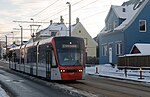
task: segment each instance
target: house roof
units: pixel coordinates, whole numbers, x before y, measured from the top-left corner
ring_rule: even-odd
[[[142,43],[137,43],[135,44],[134,44],[130,52],[130,54],[126,54],[122,56],[118,56],[120,57],[129,56],[145,56],[150,55],[150,44]],[[136,49],[139,51],[137,53],[133,53],[132,55],[132,52]]]
[[[118,17],[119,18],[127,19],[132,16],[135,15],[136,11],[137,13],[137,10],[133,10],[133,6],[135,5],[129,5],[127,6],[112,6],[112,7],[114,11]],[[126,12],[123,12],[123,8],[124,10]]]
[[[141,52],[137,54],[144,55],[150,55],[150,44],[139,43],[135,43],[137,44],[134,44],[130,52],[131,53],[134,49],[135,47]]]
[[[83,29],[84,28],[86,30],[82,24],[83,23],[79,22],[71,26],[71,33],[75,32],[72,30],[74,30],[78,27],[80,26],[81,28],[81,25]],[[93,41],[94,44],[98,45],[98,43],[91,37],[87,31],[86,32],[88,33],[85,33],[89,36],[91,41]],[[81,37],[83,37],[82,35]]]
[[[136,1],[138,2],[132,2],[133,0],[129,0],[127,4],[124,3],[121,7],[114,7],[114,9],[116,13],[120,18],[125,17],[126,20],[124,22],[114,29],[116,31],[124,30],[130,26],[131,23],[132,25],[132,23],[136,18],[147,3],[149,0],[134,0]],[[121,12],[122,8],[125,8],[126,11],[125,12]],[[132,3],[129,3],[130,2]]]
[[[59,31],[61,36],[67,36],[67,28],[65,24],[63,23],[53,23],[51,24],[46,28],[38,32],[39,33],[41,34],[39,35],[46,36],[50,36],[49,30],[50,31]]]
[[[125,19],[118,27],[114,28],[114,31],[122,31],[129,27],[139,14],[141,11],[145,6],[148,2],[150,0],[130,0],[128,1],[123,3],[122,6],[118,6],[112,5],[108,14],[105,20],[105,21],[107,20],[109,16],[111,11],[115,11],[114,12],[118,18]],[[102,30],[101,32],[106,33],[107,31]],[[123,12],[123,8],[125,11],[126,12]]]

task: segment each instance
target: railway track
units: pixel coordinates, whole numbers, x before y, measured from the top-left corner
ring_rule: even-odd
[[[123,80],[119,80],[108,78],[96,76],[86,75],[86,79],[81,81],[73,81],[75,82],[69,81],[59,81],[56,83],[63,84],[64,84],[68,86],[76,88],[76,89],[85,91],[91,93],[95,94],[99,97],[149,97],[150,95],[150,83],[145,83],[135,82]],[[9,65],[5,63],[0,62],[0,66],[4,68],[4,67],[7,68],[9,67]]]
[[[145,83],[133,82],[129,81],[121,80],[112,79],[108,78],[91,76],[87,75],[86,78],[86,80],[81,81],[77,81],[73,83],[64,83],[64,84],[81,90],[93,93],[94,94],[98,95],[98,97],[150,97],[150,83]]]

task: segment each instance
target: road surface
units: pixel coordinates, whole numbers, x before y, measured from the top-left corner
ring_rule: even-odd
[[[126,80],[121,80],[115,79],[104,77],[95,76],[91,75],[86,75],[86,79],[81,81],[73,81],[75,82],[69,81],[70,82],[62,81],[58,81],[57,83],[65,85],[72,87],[76,88],[75,89],[84,91],[95,94],[98,97],[150,97],[150,83],[135,82]],[[45,86],[40,88],[36,83],[30,82],[28,82],[28,80],[25,86],[32,86],[31,89],[31,90],[37,87],[37,91],[45,92],[45,96],[46,97],[46,95],[50,95],[48,93],[50,92],[44,90],[48,90],[49,87],[45,87]],[[26,82],[27,81],[25,81],[21,79],[17,79],[15,83],[22,83]],[[1,66],[7,67],[7,65],[3,63]],[[34,95],[34,92],[30,93],[32,94],[33,93]],[[54,97],[58,97],[56,96],[51,96]],[[69,96],[67,95],[68,96],[63,96],[65,97]],[[59,91],[55,90],[57,91],[56,93]],[[43,97],[45,97],[44,96],[40,96]],[[12,77],[14,78],[13,75]],[[52,83],[54,82],[49,82]],[[37,95],[36,97],[38,97]]]
[[[72,96],[62,92],[63,91],[58,90],[40,83],[38,82],[32,81],[32,79],[28,79],[23,77],[24,76],[16,75],[16,73],[10,72],[8,72],[10,71],[2,68],[4,67],[1,67],[0,70],[0,84],[2,84],[11,95],[13,97],[72,97]],[[1,63],[0,62],[1,66],[3,66],[7,67],[7,64],[3,64]]]

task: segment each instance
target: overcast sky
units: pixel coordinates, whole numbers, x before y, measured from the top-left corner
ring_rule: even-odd
[[[33,18],[35,22],[48,22],[51,20],[53,20],[53,22],[59,22],[60,20],[60,16],[62,15],[65,23],[68,23],[68,8],[69,8],[67,4],[65,3],[69,1],[71,3],[72,15],[72,24],[76,24],[75,23],[77,16],[80,20],[80,21],[87,30],[92,37],[95,37],[102,29],[105,25],[104,21],[106,16],[107,15],[111,5],[120,5],[124,2],[129,0],[0,0],[0,10],[1,8],[0,17],[0,37],[4,37],[4,35],[7,35],[8,37],[12,37],[12,33],[9,32],[14,31],[14,35],[19,37],[20,33],[19,30],[15,30],[12,28],[20,28],[19,25],[20,25],[25,29],[30,29],[29,23],[17,23],[12,21],[27,21],[32,22],[31,18]],[[24,37],[29,37],[30,35],[30,30],[24,30]],[[49,25],[50,24],[39,24],[41,25],[40,29],[43,29]]]

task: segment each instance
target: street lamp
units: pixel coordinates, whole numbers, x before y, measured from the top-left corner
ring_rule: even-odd
[[[14,44],[14,32],[10,32],[12,33],[12,44]]]
[[[7,48],[7,36],[5,34],[6,42],[6,62],[7,60],[7,53],[8,55],[7,51],[8,53]]]
[[[70,2],[67,2],[65,3],[69,5],[69,35],[71,38],[71,6]]]
[[[23,44],[23,28],[20,24],[21,30],[21,47]]]
[[[31,37],[34,37],[34,19],[33,18],[29,19],[33,21],[33,24],[31,26]],[[32,31],[33,29],[33,33]]]

